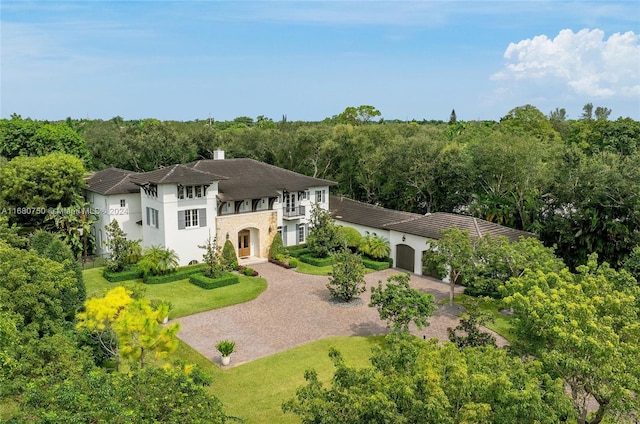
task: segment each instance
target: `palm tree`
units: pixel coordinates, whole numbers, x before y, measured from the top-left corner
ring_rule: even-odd
[[[142,257],[138,263],[139,267],[145,275],[149,274],[156,275],[166,274],[174,270],[178,265],[178,256],[173,250],[158,246],[151,246],[150,248],[146,249]]]
[[[390,249],[388,240],[380,236],[366,235],[362,240],[358,248],[359,251],[368,256],[374,259],[383,259],[388,257],[390,253]]]

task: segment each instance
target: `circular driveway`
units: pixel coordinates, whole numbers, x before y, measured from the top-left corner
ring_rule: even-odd
[[[384,321],[380,320],[376,309],[368,306],[370,298],[370,287],[402,271],[390,269],[365,275],[367,290],[359,296],[364,301],[357,306],[347,307],[332,303],[326,286],[329,277],[308,275],[285,269],[270,263],[251,265],[268,283],[267,289],[256,299],[240,304],[179,318],[173,321],[182,323],[178,335],[180,339],[220,366],[220,355],[213,346],[220,340],[227,339],[235,341],[237,352],[232,355],[231,367],[327,337],[336,336],[362,336],[384,334],[389,332]],[[448,340],[447,327],[456,327],[458,320],[448,306],[443,306],[429,319],[430,325],[420,330],[414,327],[411,333],[428,338],[435,337],[441,340]],[[441,299],[448,299],[448,284],[424,277],[412,275],[410,283],[412,287],[434,295],[437,304]],[[498,344],[503,345],[505,340],[498,336]],[[456,293],[460,293],[463,287],[456,287]]]

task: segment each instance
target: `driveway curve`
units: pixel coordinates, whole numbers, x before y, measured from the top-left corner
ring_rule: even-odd
[[[384,334],[389,332],[384,321],[380,321],[376,308],[367,307],[370,299],[370,287],[401,271],[394,269],[375,272],[365,276],[367,290],[359,296],[363,300],[359,305],[347,307],[331,302],[326,285],[329,277],[308,275],[285,269],[269,263],[251,265],[268,283],[268,288],[256,299],[240,304],[179,318],[172,321],[182,323],[178,337],[209,359],[220,365],[220,356],[214,346],[217,341],[227,339],[235,341],[237,352],[232,355],[231,367],[320,339],[333,336],[362,336]],[[459,310],[451,311],[448,306],[441,306],[429,320],[430,325],[419,332],[414,326],[411,333],[428,338],[436,337],[441,340],[447,340],[447,328],[456,326],[459,320],[455,315]],[[434,279],[413,275],[410,283],[412,287],[433,294],[437,302],[448,297],[448,285]],[[462,292],[462,287],[456,287],[456,293]],[[499,338],[499,345],[504,344],[504,340]]]

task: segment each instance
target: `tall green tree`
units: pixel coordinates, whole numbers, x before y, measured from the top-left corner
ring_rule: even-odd
[[[74,205],[81,199],[84,180],[85,169],[81,160],[73,156],[61,153],[53,153],[42,157],[16,157],[7,163],[0,165],[0,180],[3,184],[0,188],[0,210],[6,209],[11,221],[19,225],[39,228],[43,227],[49,210],[59,207],[68,208]]]
[[[640,410],[640,398],[635,394],[640,393],[640,288],[635,279],[625,272],[617,272],[605,264],[598,266],[596,255],[591,255],[587,265],[579,266],[575,275],[566,269],[558,273],[546,273],[538,271],[530,271],[520,278],[511,279],[504,290],[509,295],[504,301],[515,310],[514,331],[518,338],[514,347],[521,352],[534,356],[540,360],[545,371],[554,377],[561,378],[570,391],[579,424],[597,424],[607,418],[617,420]],[[590,415],[590,405],[594,400],[597,408]]]
[[[411,321],[420,329],[429,325],[427,318],[431,316],[436,309],[434,297],[430,294],[426,294],[410,287],[409,282],[410,274],[396,274],[389,277],[384,289],[380,280],[378,286],[371,288],[371,300],[369,306],[377,308],[381,319],[387,321],[387,326],[393,328],[394,333],[408,333]]]
[[[327,211],[316,205],[314,205],[311,212],[311,218],[309,234],[306,244],[309,250],[314,256],[322,258],[327,257],[331,254],[340,250],[345,246],[345,241],[337,225]]]
[[[462,282],[463,276],[467,273],[469,273],[474,265],[474,247],[470,237],[469,231],[463,231],[453,226],[452,228],[442,231],[442,238],[430,242],[428,250],[430,250],[438,262],[445,263],[449,270],[449,294],[450,306],[453,306],[455,285]]]
[[[20,319],[20,333],[29,334],[31,338],[39,338],[45,335],[60,333],[66,325],[66,319],[75,314],[75,304],[64,301],[68,297],[78,293],[77,280],[73,271],[65,268],[64,264],[40,257],[36,252],[17,249],[0,242],[0,303],[6,306],[8,311],[18,315]]]
[[[0,120],[0,156],[10,159],[19,156],[42,156],[56,152],[70,154],[85,161],[89,155],[84,141],[75,130],[65,123],[52,123],[36,121],[29,119],[23,119],[17,115],[13,115],[10,120],[4,119]]]

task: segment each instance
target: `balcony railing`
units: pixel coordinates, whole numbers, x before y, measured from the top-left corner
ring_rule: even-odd
[[[288,219],[293,219],[306,216],[305,215],[305,206],[289,207],[284,206],[283,211],[283,218]]]

